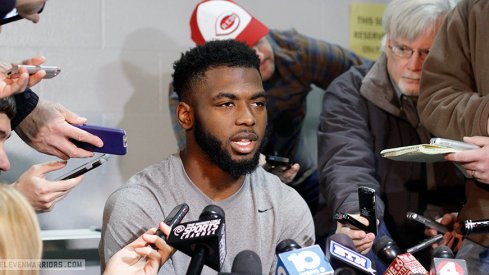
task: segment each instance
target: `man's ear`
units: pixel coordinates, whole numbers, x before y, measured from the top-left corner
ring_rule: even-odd
[[[183,129],[188,130],[192,128],[194,123],[194,114],[191,106],[188,104],[184,102],[179,102],[179,103],[176,109],[177,118],[179,123]]]

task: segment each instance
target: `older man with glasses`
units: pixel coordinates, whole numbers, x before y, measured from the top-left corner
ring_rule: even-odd
[[[429,142],[431,134],[420,125],[416,108],[423,63],[428,54],[435,36],[446,15],[454,6],[453,0],[394,0],[388,4],[383,19],[385,34],[382,55],[374,65],[362,65],[354,67],[334,81],[328,88],[324,96],[318,136],[318,151],[321,191],[326,203],[316,216],[318,238],[336,232],[345,233],[351,237],[360,252],[367,254],[372,246],[375,237],[389,234],[402,250],[413,246],[425,237],[424,226],[407,221],[405,212],[412,211],[434,218],[439,218],[445,213],[458,210],[461,206],[464,179],[458,175],[456,167],[451,163],[446,162],[432,164],[408,162],[397,162],[382,158],[379,153],[383,149]],[[360,185],[372,187],[377,191],[377,215],[379,223],[379,231],[378,236],[334,222],[332,218],[335,212],[359,213],[357,189]],[[428,256],[423,265],[429,266]],[[357,215],[362,222],[368,222]],[[320,221],[327,222],[321,225]]]

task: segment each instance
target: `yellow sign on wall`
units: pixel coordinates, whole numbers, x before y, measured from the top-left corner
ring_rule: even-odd
[[[380,55],[380,48],[383,35],[382,18],[386,4],[362,3],[351,3],[350,24],[350,47],[355,53],[375,61]]]

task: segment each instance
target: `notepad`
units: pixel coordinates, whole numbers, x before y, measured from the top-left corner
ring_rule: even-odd
[[[393,148],[389,149],[385,149],[380,152],[381,156],[390,159],[398,161],[425,162],[434,162],[445,161],[444,156],[449,153],[464,151],[464,149],[443,146],[430,144],[419,144],[415,145]]]

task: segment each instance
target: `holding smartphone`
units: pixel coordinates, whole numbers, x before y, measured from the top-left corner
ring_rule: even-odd
[[[282,166],[286,167],[287,169],[290,168],[291,164],[289,158],[271,155],[267,155],[266,158],[266,162],[273,167]]]
[[[101,147],[96,147],[88,143],[77,141],[72,139],[72,141],[76,146],[84,149],[88,151],[119,155],[125,155],[127,152],[127,140],[126,133],[123,129],[98,126],[90,125],[72,125],[79,128],[99,137],[103,141],[104,145]]]
[[[56,179],[57,181],[61,180],[65,180],[74,178],[84,174],[100,166],[104,163],[108,161],[109,156],[105,154],[103,154],[98,157],[80,166],[61,176]]]
[[[20,68],[26,68],[29,75],[35,74],[36,73],[41,70],[45,70],[46,74],[43,78],[44,79],[48,79],[52,78],[56,76],[61,72],[60,68],[53,66],[31,65],[17,65],[13,64],[11,69],[6,72],[8,78],[15,78],[19,76],[19,72],[18,72]]]

